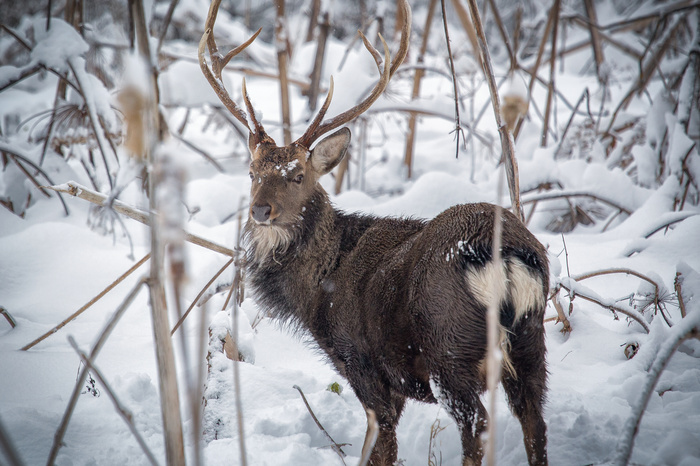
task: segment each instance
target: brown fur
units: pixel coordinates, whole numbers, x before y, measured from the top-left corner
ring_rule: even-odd
[[[502,264],[496,266],[491,259],[494,206],[482,203],[453,206],[430,221],[345,214],[334,209],[317,179],[332,169],[343,158],[351,137],[348,130],[342,129],[320,142],[311,153],[302,147],[277,148],[273,143],[252,146],[251,214],[246,226],[248,277],[260,305],[273,316],[309,333],[350,385],[363,405],[375,411],[381,429],[369,464],[393,464],[397,458],[396,428],[407,397],[434,404],[437,400],[431,388],[431,379],[440,389],[440,399],[460,428],[465,464],[481,464],[482,450],[479,435],[486,427],[486,412],[479,398],[486,388],[482,364],[486,350],[486,302],[495,294],[500,303],[503,344],[507,360],[502,382],[512,409],[522,425],[530,464],[546,464],[546,427],[542,417],[546,380],[543,316],[548,285],[548,266],[544,248],[516,217],[507,211],[502,211]],[[270,233],[271,228],[283,229],[287,234]]]

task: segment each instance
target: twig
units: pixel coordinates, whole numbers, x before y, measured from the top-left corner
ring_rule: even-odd
[[[345,464],[344,460],[341,459],[347,456],[346,455],[339,444],[333,440],[333,439],[319,421],[315,415],[306,398],[301,388],[297,385],[293,385],[293,388],[297,390],[300,394],[305,405],[315,423],[325,436],[331,443],[331,448],[340,456],[341,460]]]
[[[88,370],[92,372],[103,387],[114,407],[120,416],[125,422],[138,443],[152,465],[159,465],[156,459],[134,424],[132,414],[119,400],[99,369],[95,367],[92,361],[78,346],[74,338],[69,335],[68,340],[71,346],[76,352]]]
[[[460,135],[462,134],[462,130],[460,122],[459,101],[459,92],[457,82],[457,77],[454,66],[454,62],[452,54],[448,26],[445,9],[445,0],[441,0],[442,17],[448,55],[452,79],[454,96],[455,110],[455,130],[454,128],[456,142],[455,153],[456,159],[459,154],[459,147]]]
[[[213,157],[205,151],[186,139],[176,132],[171,132],[170,135],[184,144],[189,148],[203,157],[215,167],[220,173],[224,173],[226,171],[221,164]]]
[[[552,33],[551,50],[550,54],[552,58],[550,62],[550,73],[547,96],[540,147],[546,147],[550,116],[552,112],[552,104],[555,85],[555,79],[556,73],[555,71],[558,29],[559,21],[559,16],[561,4],[561,0],[555,0],[552,10],[553,20]]]
[[[275,28],[275,41],[277,49],[277,58],[280,86],[280,101],[281,107],[284,144],[288,145],[292,143],[291,135],[290,98],[289,94],[288,75],[289,46],[287,38],[288,31],[286,29],[285,4],[285,0],[275,0],[277,14]]]
[[[7,432],[0,419],[0,450],[4,455],[3,457],[9,461],[9,466],[23,466],[24,464],[21,459],[19,455],[11,441]]]
[[[583,299],[597,304],[604,308],[609,310],[614,313],[619,312],[633,319],[643,327],[647,334],[650,332],[649,326],[641,317],[634,313],[621,307],[601,302],[601,301],[594,297],[589,296],[583,293],[579,290],[575,291],[565,285],[560,283],[558,286],[568,291],[572,297],[580,297]]]
[[[101,193],[92,190],[73,181],[70,181],[62,185],[46,187],[57,192],[66,193],[100,206],[106,207],[108,197]],[[116,199],[112,201],[111,207],[117,212],[148,226],[151,225],[148,213],[130,206]],[[230,249],[185,231],[185,240],[189,242],[213,251],[230,257],[234,257],[234,251]]]
[[[47,173],[40,167],[33,162],[27,157],[20,154],[8,145],[1,142],[0,140],[0,152],[5,152],[9,154],[14,158],[16,158],[26,163],[39,172],[49,183],[54,184],[54,183]],[[66,215],[69,215],[69,211],[67,206],[63,198],[59,192],[58,197],[64,208]],[[50,188],[39,186],[40,191],[43,188],[50,189]],[[15,159],[15,162],[19,168],[20,164]]]
[[[225,310],[228,305],[229,300],[233,295],[233,308],[231,313],[233,340],[237,345],[238,339],[238,312],[242,299],[241,287],[243,286],[243,282],[239,255],[241,251],[242,225],[242,217],[243,209],[241,208],[244,202],[242,197],[239,203],[237,237],[237,245],[234,257],[234,279],[230,291],[223,308]],[[232,359],[233,369],[233,381],[235,393],[235,400],[237,421],[237,425],[239,436],[239,445],[241,465],[246,466],[247,460],[243,416],[243,411],[241,397],[240,378],[238,362]]]
[[[503,154],[503,158],[507,176],[508,185],[510,193],[512,211],[519,220],[523,220],[522,206],[520,200],[519,178],[513,138],[511,134],[502,120],[500,108],[500,101],[497,88],[485,35],[476,0],[469,0],[468,3],[472,19],[478,39],[479,49],[484,73],[488,84],[497,127],[500,137]]]
[[[557,316],[556,321],[558,322],[562,322],[563,326],[560,332],[566,334],[571,332],[572,328],[569,321],[564,312],[561,304],[558,299],[558,292],[552,296],[551,300],[557,312]]]
[[[222,273],[234,262],[234,258],[232,258],[227,261],[225,265],[218,270],[217,272],[201,290],[192,302],[186,311],[174,326],[171,332],[171,336],[175,333],[182,324],[189,314],[193,308],[199,301],[202,296]]]
[[[583,191],[564,191],[562,192],[553,192],[537,193],[528,197],[522,201],[522,204],[526,204],[538,201],[574,197],[587,197],[592,199],[609,205],[628,215],[631,215],[631,210],[621,206],[614,201],[603,197],[597,194],[594,194]]]
[[[11,315],[4,307],[0,306],[0,314],[3,315],[13,329],[17,325],[14,319]]]
[[[84,366],[79,374],[70,399],[55,435],[47,463],[48,466],[52,466],[55,462],[59,450],[63,444],[63,440],[70,420],[88,372],[87,366]],[[146,278],[142,278],[136,284],[109,320],[99,335],[96,341],[93,345],[89,354],[90,360],[95,360],[107,339],[119,320],[135,299],[142,287],[146,282]]]
[[[148,254],[135,264],[92,299],[75,312],[44,334],[30,343],[21,348],[22,351],[27,351],[48,337],[54,334],[89,308],[125,279],[142,265],[150,258],[150,254]]]
[[[632,413],[626,422],[616,450],[616,456],[613,462],[615,465],[624,466],[628,464],[641,421],[643,415],[656,385],[660,377],[672,356],[683,342],[688,339],[700,337],[700,310],[697,309],[675,326],[670,335],[661,346],[651,367],[637,403],[632,409]]]
[[[577,102],[565,127],[556,150],[555,149],[554,158],[556,158],[560,153],[563,145],[565,141],[566,136],[581,103],[583,102],[584,98],[590,103],[590,97],[588,88],[586,88]],[[590,118],[590,111],[589,116]]]
[[[413,100],[417,99],[420,94],[420,87],[421,81],[425,73],[425,69],[422,65],[424,64],[424,56],[427,49],[428,40],[437,0],[430,0],[426,17],[426,21],[424,27],[421,45],[417,59],[418,66],[415,69],[411,98]],[[409,180],[412,176],[413,156],[415,145],[415,139],[417,116],[416,112],[410,112],[409,117],[404,158],[404,164],[406,167],[406,175]]]
[[[156,49],[156,54],[159,54],[163,44],[170,22],[171,22],[173,13],[179,2],[179,0],[171,0],[168,9],[164,18],[162,28],[159,36],[158,43]]]

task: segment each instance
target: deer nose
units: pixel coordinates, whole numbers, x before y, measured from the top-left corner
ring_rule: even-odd
[[[270,217],[271,209],[271,205],[253,205],[251,209],[251,213],[254,220],[261,223],[268,221]]]

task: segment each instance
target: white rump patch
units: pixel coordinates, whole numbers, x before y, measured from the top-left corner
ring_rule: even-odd
[[[467,270],[467,279],[470,289],[480,304],[487,308],[495,304],[500,313],[501,304],[507,299],[511,300],[515,311],[514,323],[520,319],[529,312],[544,306],[544,297],[542,293],[542,280],[537,276],[532,274],[526,265],[517,258],[511,258],[506,262],[488,262],[484,267]],[[508,330],[499,323],[499,343],[502,353],[502,365],[505,371],[515,378],[516,374],[509,356],[510,345],[508,339]]]

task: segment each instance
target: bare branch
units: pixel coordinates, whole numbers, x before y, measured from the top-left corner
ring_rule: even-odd
[[[315,415],[308,402],[301,388],[297,385],[293,385],[293,388],[297,390],[300,394],[303,401],[306,407],[317,426],[331,443],[331,448],[338,454],[342,461],[344,465],[346,463],[342,459],[347,456],[338,443],[334,441],[334,440],[322,425]]]
[[[100,206],[106,207],[108,197],[105,195],[92,190],[73,181],[61,185],[46,187],[57,192],[66,193]],[[135,220],[143,224],[151,226],[148,217],[148,213],[132,207],[116,199],[112,201],[111,207],[117,212]],[[185,231],[185,240],[189,242],[213,251],[230,257],[234,257],[234,251],[230,249]]]
[[[93,373],[97,379],[102,385],[116,410],[122,419],[124,420],[132,434],[152,465],[158,465],[158,463],[148,446],[134,424],[132,413],[121,403],[101,372],[98,368],[96,368],[91,360],[78,346],[75,340],[72,336],[68,336],[68,340],[71,346],[76,352],[87,369]]]
[[[54,334],[76,318],[95,303],[98,301],[130,275],[142,265],[150,258],[150,254],[148,254],[135,264],[92,299],[75,312],[44,334],[30,343],[21,348],[22,351],[27,351],[45,339]]]

